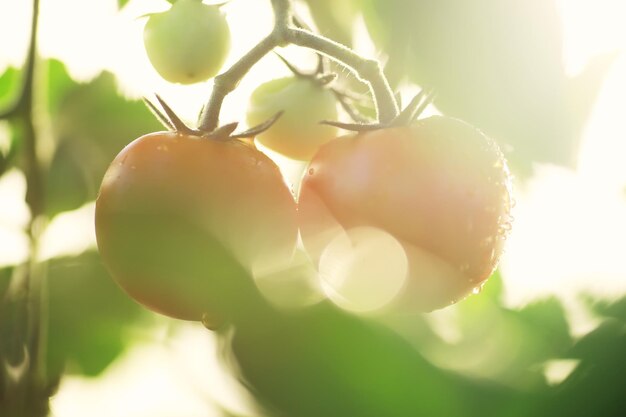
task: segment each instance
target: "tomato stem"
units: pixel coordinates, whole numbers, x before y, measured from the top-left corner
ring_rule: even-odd
[[[15,268],[12,278],[13,296],[0,300],[0,308],[4,311],[12,311],[15,315],[12,322],[0,323],[4,327],[10,329],[11,337],[0,340],[0,351],[13,353],[13,366],[21,370],[17,379],[5,386],[7,391],[0,394],[0,414],[30,417],[48,415],[48,400],[53,388],[47,381],[45,361],[47,321],[45,276],[46,272],[46,264],[38,260],[40,237],[45,227],[46,221],[44,206],[45,202],[45,185],[42,165],[37,150],[37,130],[35,124],[35,118],[33,88],[37,54],[37,35],[39,8],[39,0],[33,0],[30,39],[18,97],[9,108],[0,114],[0,118],[6,118],[21,130],[21,146],[23,169],[27,184],[26,201],[31,213],[31,219],[26,229],[29,239],[29,258],[23,265]],[[0,380],[9,381],[7,374],[9,362],[7,361],[0,370]]]
[[[312,49],[336,61],[345,66],[356,75],[358,79],[367,84],[373,97],[376,108],[378,121],[382,123],[389,123],[400,113],[392,90],[383,72],[382,67],[377,60],[365,58],[346,46],[304,28],[292,25],[293,17],[291,0],[271,0],[274,13],[275,23],[272,32],[264,38],[229,69],[215,78],[212,93],[200,116],[198,124],[200,130],[211,132],[219,126],[219,116],[224,99],[229,93],[233,91],[241,80],[256,63],[276,47],[292,44]]]

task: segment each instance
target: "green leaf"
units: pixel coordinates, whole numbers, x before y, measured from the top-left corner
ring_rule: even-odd
[[[441,340],[424,340],[424,345],[430,357],[442,366],[449,367],[469,374],[497,380],[512,386],[527,388],[540,386],[544,384],[541,364],[550,359],[562,357],[573,344],[564,312],[558,300],[552,298],[535,302],[518,311],[501,306],[502,283],[497,274],[486,283],[481,294],[471,296],[456,306],[457,312],[455,324],[458,326],[459,340],[451,344]]]
[[[537,335],[537,339],[541,342],[543,351],[539,355],[561,356],[571,344],[572,340],[569,330],[569,326],[565,316],[565,312],[560,302],[556,298],[552,297],[547,299],[535,302],[528,305],[519,311],[519,317],[527,327],[531,331]]]
[[[614,318],[626,323],[626,296],[622,296],[622,297],[614,301],[598,300],[588,296],[585,300],[595,313],[603,317],[608,318]]]
[[[525,406],[520,393],[500,385],[461,376],[439,368],[425,360],[421,353],[394,332],[367,320],[344,313],[325,303],[288,315],[279,315],[269,312],[259,314],[251,327],[237,329],[232,339],[233,356],[243,377],[262,405],[283,415],[308,417],[327,416],[401,416],[509,417],[532,414],[520,412]]]
[[[82,158],[85,152],[81,152],[81,148],[77,143],[69,141],[63,141],[58,146],[52,160],[46,180],[48,189],[55,194],[48,196],[46,210],[51,215],[77,208],[93,198],[94,193],[98,191],[93,188],[97,185],[89,178],[88,167],[85,166],[85,162]]]
[[[81,87],[81,85],[74,81],[69,74],[63,62],[53,59],[47,60],[45,66],[47,70],[47,92],[46,97],[47,103],[47,107],[53,120],[59,115],[61,105],[66,97],[73,91]]]
[[[10,292],[8,291],[13,279],[23,279],[23,273],[16,268],[3,268],[0,272],[0,359],[4,365],[0,369],[0,381],[5,373],[5,369],[4,364],[17,365],[24,359],[24,347],[23,342],[26,335],[26,329],[23,327],[24,323],[24,314],[21,294],[17,291]]]
[[[562,384],[556,387],[544,415],[557,415],[565,417],[610,416],[621,416],[626,408],[626,398],[623,393],[626,385],[626,362],[623,357],[626,350],[626,324],[622,321],[615,319],[608,319],[599,326],[577,342],[570,352],[570,356],[581,360],[577,367]]]
[[[117,0],[118,8],[118,9],[122,9],[128,2],[130,0]]]
[[[97,253],[90,251],[76,257],[54,259],[50,262],[48,281],[49,299],[48,364],[48,371],[53,376],[58,375],[64,371],[92,376],[98,375],[118,356],[131,341],[132,328],[147,325],[146,316],[143,309],[126,295],[111,278],[103,266]]]
[[[0,138],[0,142],[6,141],[0,147],[0,176],[10,168],[15,161],[21,146],[23,133],[21,124],[16,122],[10,123],[7,122],[6,126],[7,126],[8,137]]]
[[[0,268],[0,303],[1,303],[5,296],[7,289],[8,291],[13,270],[13,269],[9,267],[7,268]]]
[[[13,103],[16,98],[19,88],[20,72],[17,68],[9,67],[5,71],[0,77],[0,113],[9,105]]]
[[[118,92],[114,77],[111,73],[105,72],[88,84],[75,85],[69,80],[62,67],[57,64],[51,64],[51,80],[61,80],[62,87],[57,87],[50,103],[51,111],[58,113],[53,117],[54,131],[58,144],[47,175],[48,185],[47,214],[52,216],[60,212],[75,209],[96,197],[100,182],[109,164],[124,146],[143,134],[163,129],[159,123],[141,101],[124,99]]]
[[[530,174],[533,162],[546,162],[569,166],[574,163],[585,120],[610,61],[604,58],[591,66],[582,81],[573,83],[563,68],[560,22],[555,0],[478,0],[472,1],[442,0],[435,2],[424,0],[364,0],[363,13],[369,30],[378,46],[390,54],[386,72],[394,85],[407,77],[418,85],[434,88],[437,93],[434,105],[445,114],[463,119],[483,130],[502,145],[517,176]]]
[[[355,21],[358,14],[358,3],[353,0],[344,0],[340,1],[330,0],[305,0],[308,6],[316,26],[322,35],[326,36],[349,47],[352,43],[352,34]]]

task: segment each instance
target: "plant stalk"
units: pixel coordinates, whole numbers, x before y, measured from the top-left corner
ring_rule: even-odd
[[[359,79],[367,84],[374,99],[378,122],[387,123],[393,120],[399,113],[398,106],[390,86],[383,73],[381,65],[376,60],[364,58],[349,48],[343,45],[305,29],[292,26],[293,17],[291,0],[271,0],[275,20],[273,30],[229,69],[216,77],[211,95],[200,116],[198,123],[198,128],[203,131],[211,132],[218,127],[221,108],[225,97],[234,90],[241,80],[255,64],[276,47],[292,44],[312,49],[342,64],[352,71]]]

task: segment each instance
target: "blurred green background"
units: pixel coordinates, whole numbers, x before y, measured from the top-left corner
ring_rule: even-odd
[[[398,381],[389,394],[373,396],[358,415],[401,415],[413,405],[398,403],[394,392],[414,392],[424,406],[417,411],[436,416],[626,416],[626,144],[626,6],[619,1],[493,0],[309,0],[296,2],[298,13],[322,33],[382,61],[393,87],[406,102],[419,87],[433,87],[438,94],[426,113],[438,112],[467,120],[498,141],[510,162],[516,185],[515,223],[503,264],[479,294],[433,314],[355,316],[322,304],[297,319],[276,320],[273,339],[232,341],[241,358],[263,359],[269,368],[250,371],[256,391],[288,411],[309,406],[299,415],[351,415],[355,408],[342,408],[352,394],[325,383],[320,363],[336,364],[349,382],[381,392],[375,376],[400,369],[407,360],[417,376]],[[0,360],[0,415],[25,354],[19,342],[24,313],[14,303],[23,278],[34,262],[46,270],[39,289],[46,294],[43,330],[38,333],[47,347],[40,358],[46,370],[42,389],[52,392],[52,416],[266,415],[237,381],[237,373],[229,364],[230,346],[197,324],[175,322],[135,306],[110,279],[97,254],[92,224],[93,204],[105,168],[122,147],[141,134],[162,129],[139,98],[158,92],[187,120],[193,121],[210,91],[210,82],[187,87],[167,84],[151,69],[141,45],[142,15],[168,7],[164,0],[41,1],[38,61],[34,81],[34,121],[42,162],[45,196],[40,247],[31,248],[25,231],[30,219],[26,193],[28,123],[18,118],[0,120]],[[30,2],[8,0],[0,4],[0,116],[20,92],[28,43]],[[230,64],[271,29],[270,1],[233,0],[223,8],[234,32]],[[262,60],[225,103],[222,120],[242,120],[247,96],[258,83],[287,72],[275,56]],[[315,65],[315,55],[289,46],[283,53],[303,67]],[[295,383],[269,378],[271,365],[286,366]],[[277,159],[289,180],[294,182],[302,167],[292,161]],[[337,66],[341,83],[359,92],[366,91],[345,70]],[[313,400],[330,396],[336,400],[320,405]]]

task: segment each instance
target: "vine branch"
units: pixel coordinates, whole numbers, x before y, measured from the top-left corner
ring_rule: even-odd
[[[294,27],[292,23],[293,18],[291,0],[271,0],[275,20],[273,30],[229,69],[215,78],[212,93],[200,116],[199,123],[199,129],[203,131],[213,131],[218,127],[221,108],[225,97],[234,90],[241,80],[256,63],[276,47],[291,44],[312,49],[336,61],[345,66],[355,74],[359,79],[367,84],[374,99],[378,120],[382,123],[387,123],[394,119],[399,113],[398,106],[390,86],[383,73],[381,65],[376,60],[364,58],[346,46],[302,28]]]
[[[39,237],[42,231],[44,212],[45,190],[43,173],[37,150],[37,135],[34,118],[34,81],[36,68],[39,7],[40,0],[32,0],[32,11],[30,39],[19,92],[14,102],[5,110],[0,113],[0,118],[10,119],[11,123],[18,126],[21,132],[21,150],[22,166],[27,185],[26,201],[31,213],[31,219],[26,230],[30,241],[29,259],[22,267],[20,273],[15,273],[11,280],[16,280],[16,289],[14,298],[5,300],[15,312],[13,345],[12,352],[23,352],[18,358],[23,369],[18,379],[5,388],[8,401],[4,404],[0,404],[0,414],[6,411],[11,415],[30,417],[38,417],[48,414],[48,398],[51,393],[45,375],[45,310],[42,305],[45,290],[43,281],[46,267],[37,260]]]

